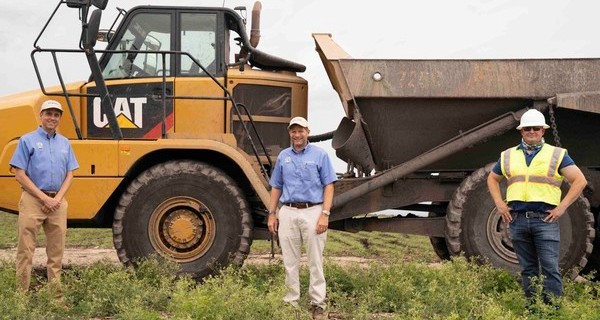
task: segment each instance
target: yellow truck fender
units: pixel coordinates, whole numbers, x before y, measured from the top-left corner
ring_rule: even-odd
[[[192,139],[188,135],[168,135],[168,139],[160,139],[156,141],[125,140],[119,141],[119,176],[124,176],[134,164],[146,155],[159,150],[174,149],[180,150],[184,149],[210,151],[220,154],[230,159],[243,171],[250,184],[265,206],[268,206],[270,197],[268,190],[268,182],[264,177],[260,175],[260,169],[256,164],[252,157],[237,147],[235,137],[231,134],[221,134],[197,135]]]

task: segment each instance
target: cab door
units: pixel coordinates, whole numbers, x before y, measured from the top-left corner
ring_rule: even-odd
[[[163,123],[167,132],[172,132],[174,124],[173,103],[171,99],[162,99],[164,91],[168,97],[173,94],[174,74],[174,60],[172,52],[175,44],[173,34],[174,16],[173,12],[141,8],[130,12],[110,43],[108,50],[100,60],[104,78],[113,102],[116,117],[125,139],[154,139],[162,137]],[[111,133],[106,116],[102,111],[100,97],[85,97],[86,111],[83,118],[83,130],[87,137],[93,139],[111,138]],[[87,93],[98,93],[93,81],[86,86]]]
[[[177,94],[176,105],[175,132],[182,132],[194,135],[211,134],[222,134],[226,132],[225,123],[225,110],[224,91],[218,84],[225,86],[224,79],[226,68],[223,62],[224,50],[224,27],[222,10],[214,10],[206,8],[199,10],[177,10],[177,50],[183,52],[176,58],[177,74],[175,82],[175,90]],[[209,74],[216,78],[217,82],[211,78]]]

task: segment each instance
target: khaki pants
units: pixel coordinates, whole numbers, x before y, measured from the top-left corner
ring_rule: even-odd
[[[36,244],[36,237],[40,226],[43,226],[46,237],[47,267],[47,272],[48,282],[56,282],[60,283],[60,275],[62,267],[62,260],[64,251],[66,232],[67,209],[68,205],[66,199],[63,199],[59,208],[54,212],[47,214],[42,211],[42,203],[35,197],[24,191],[21,196],[19,204],[18,231],[18,243],[16,260],[17,282],[17,287],[25,291],[29,290],[32,267],[32,262]]]
[[[294,302],[298,300],[300,296],[299,272],[302,243],[306,245],[307,258],[310,275],[309,294],[311,304],[326,309],[326,284],[323,271],[323,252],[326,240],[327,231],[321,234],[316,234],[316,226],[322,210],[322,205],[318,205],[304,209],[299,209],[283,205],[278,213],[279,225],[278,233],[286,275],[286,285],[288,290],[283,300],[287,302]]]

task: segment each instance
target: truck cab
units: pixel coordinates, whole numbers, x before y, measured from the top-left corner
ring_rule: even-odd
[[[160,123],[164,120],[167,134],[234,134],[240,148],[252,152],[242,131],[239,120],[225,100],[222,86],[229,90],[237,102],[246,106],[253,117],[266,146],[276,155],[281,148],[289,145],[285,132],[286,124],[292,115],[306,113],[306,82],[295,74],[304,67],[282,59],[269,61],[260,65],[271,73],[245,66],[241,68],[230,66],[240,63],[240,50],[249,51],[244,46],[249,45],[240,16],[232,10],[225,8],[174,7],[144,6],[134,8],[125,15],[121,25],[111,37],[110,41],[99,62],[109,90],[116,100],[114,108],[125,139],[155,139],[161,137]],[[86,100],[85,124],[88,138],[109,138],[110,134],[106,119],[101,111],[99,97],[90,98]],[[94,92],[96,83],[90,82],[84,87],[85,91]],[[165,106],[160,98],[164,89],[168,98]],[[150,98],[144,98],[150,92]]]

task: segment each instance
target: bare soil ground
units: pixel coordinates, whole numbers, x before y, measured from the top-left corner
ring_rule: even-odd
[[[115,249],[73,248],[66,248],[63,259],[63,265],[79,265],[84,266],[94,264],[95,262],[104,261],[119,263],[119,261]],[[34,267],[43,267],[46,263],[46,253],[45,248],[36,248],[33,261]],[[14,248],[8,249],[0,250],[0,259],[5,260],[14,261],[16,256],[16,249]]]
[[[66,248],[63,259],[64,266],[87,266],[102,261],[118,264],[120,262],[114,249],[78,248]],[[273,262],[278,263],[281,259],[281,255],[276,253],[272,259],[270,254],[253,254],[251,253],[245,261],[245,264],[256,265],[263,265]],[[378,260],[358,257],[346,256],[342,257],[329,257],[326,259],[342,264],[356,264],[364,266],[368,266],[368,264]],[[44,268],[46,263],[46,253],[45,248],[36,248],[34,256],[33,263],[35,269]],[[0,250],[0,260],[14,261],[16,254],[16,248]],[[305,262],[305,256],[301,259]]]

